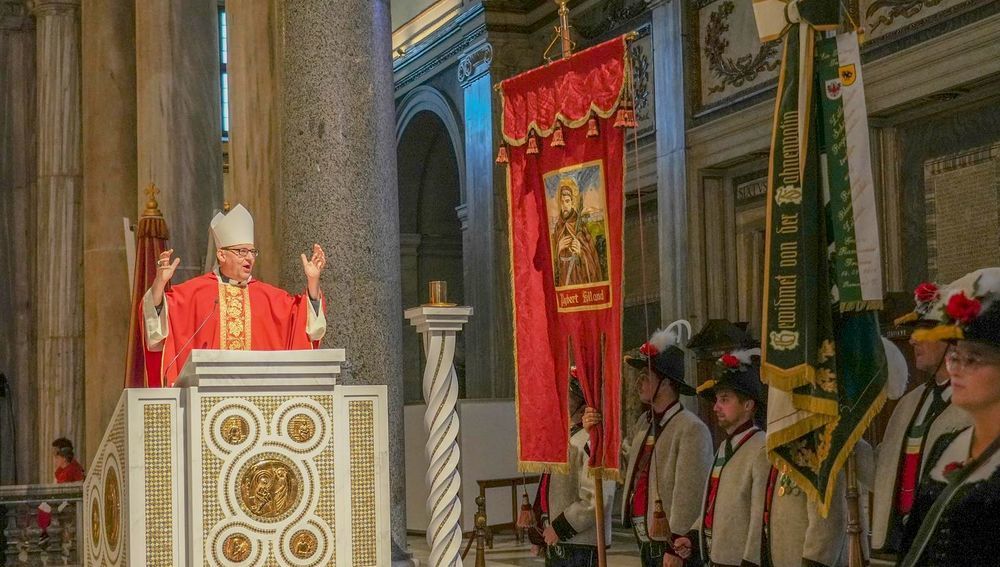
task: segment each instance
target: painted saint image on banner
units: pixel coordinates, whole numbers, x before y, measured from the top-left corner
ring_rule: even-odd
[[[543,176],[546,194],[555,285],[557,289],[575,286],[589,286],[609,281],[608,258],[606,196],[602,162],[598,160],[553,171]]]

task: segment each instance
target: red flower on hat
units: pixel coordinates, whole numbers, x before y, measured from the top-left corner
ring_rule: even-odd
[[[981,302],[977,299],[967,297],[963,291],[952,296],[947,303],[946,310],[947,314],[954,320],[962,324],[966,324],[970,322],[978,316],[981,310]]]
[[[639,349],[640,353],[648,357],[652,357],[658,355],[659,351],[656,347],[649,342],[645,342]]]
[[[737,357],[728,353],[723,355],[720,359],[721,363],[728,368],[733,369],[738,369],[741,363]]]
[[[937,300],[941,294],[939,288],[934,282],[924,282],[917,286],[914,291],[914,298],[917,303],[928,303]]]

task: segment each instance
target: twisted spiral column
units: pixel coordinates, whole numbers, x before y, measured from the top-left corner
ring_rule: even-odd
[[[427,509],[430,518],[426,535],[430,550],[429,564],[433,567],[461,566],[460,548],[462,541],[461,517],[462,513],[460,494],[461,479],[458,467],[460,459],[459,434],[459,419],[456,409],[458,394],[458,380],[453,364],[456,334],[472,312],[469,307],[423,307],[407,310],[406,316],[422,335],[427,362],[423,376],[423,393],[426,404],[424,427],[428,437],[424,450],[429,464],[425,479],[428,488]]]

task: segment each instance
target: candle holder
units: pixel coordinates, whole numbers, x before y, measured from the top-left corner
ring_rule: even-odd
[[[447,281],[429,281],[429,301],[423,306],[438,307],[453,307],[457,304],[448,302],[447,297]]]

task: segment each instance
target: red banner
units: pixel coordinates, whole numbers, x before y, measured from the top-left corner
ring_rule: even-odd
[[[592,431],[591,467],[603,469],[609,479],[619,475],[623,217],[623,127],[635,123],[629,110],[620,107],[626,91],[626,43],[622,37],[502,82],[504,146],[497,161],[509,161],[508,192],[514,324],[518,458],[521,471],[553,470],[566,466],[568,455],[567,391],[570,364],[575,364],[587,403],[603,413],[603,426]]]
[[[155,199],[156,190],[152,188],[148,191],[150,198],[136,228],[136,251],[131,303],[131,310],[126,358],[125,388],[163,387],[160,371],[162,353],[146,351],[142,309],[142,297],[152,284],[156,276],[158,256],[166,249],[166,242],[169,237],[168,229]]]

